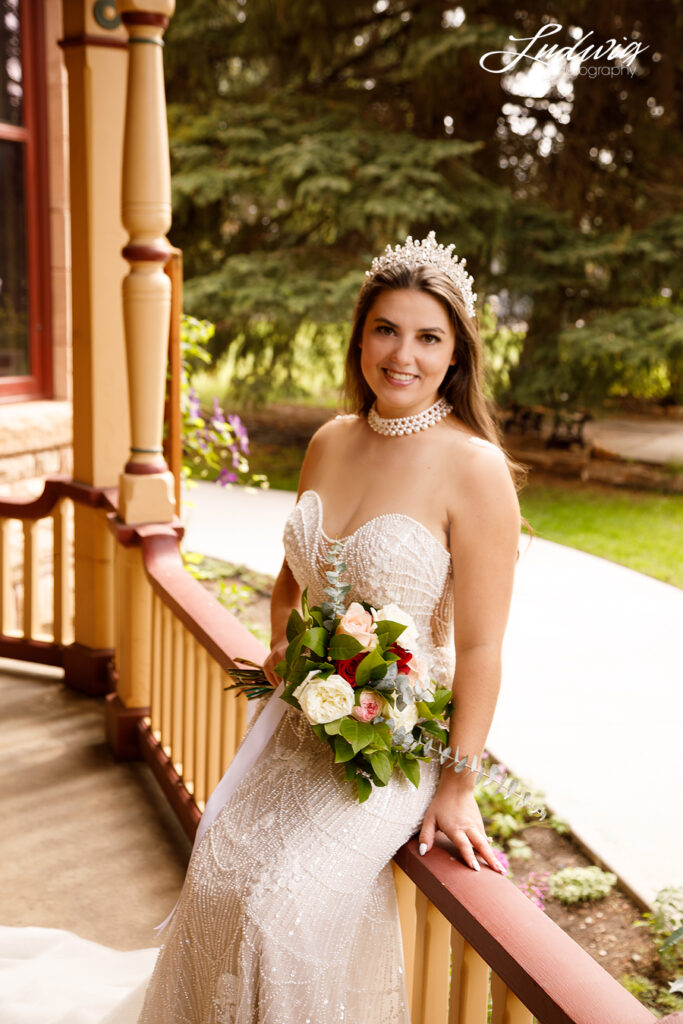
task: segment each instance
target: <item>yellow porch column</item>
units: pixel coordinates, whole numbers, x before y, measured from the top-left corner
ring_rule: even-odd
[[[122,253],[131,266],[122,286],[131,420],[131,453],[119,481],[119,514],[125,523],[172,522],[175,513],[174,480],[162,455],[163,413],[171,302],[170,281],[163,269],[171,250],[164,236],[171,226],[171,185],[162,55],[163,33],[174,10],[174,0],[119,0],[118,8],[129,37],[129,62],[123,158],[122,219],[130,238]]]
[[[129,415],[120,284],[127,269],[121,251],[126,239],[116,199],[120,193],[127,62],[126,35],[114,8],[87,0],[63,0],[63,38],[60,42],[68,74],[70,192],[71,221],[73,356],[73,430],[74,480],[97,488],[114,486],[129,443]],[[114,643],[113,586],[114,545],[103,512],[75,503],[75,642],[64,650],[66,683],[98,693],[107,686],[107,665]]]

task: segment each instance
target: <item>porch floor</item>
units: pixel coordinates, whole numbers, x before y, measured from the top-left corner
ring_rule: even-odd
[[[169,912],[180,890],[191,848],[145,763],[116,763],[104,739],[104,699],[85,697],[64,687],[62,670],[0,659],[0,778],[2,782],[2,887],[0,893],[0,924],[62,928],[123,951],[157,945],[154,928]]]

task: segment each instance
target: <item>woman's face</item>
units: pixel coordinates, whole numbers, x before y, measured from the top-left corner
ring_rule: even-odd
[[[377,410],[380,415],[391,417],[414,415],[428,408],[437,400],[439,387],[450,365],[455,364],[455,333],[445,309],[432,295],[420,290],[410,289],[392,290],[388,289],[379,294],[367,314],[361,339],[361,369],[365,379],[377,398]]]

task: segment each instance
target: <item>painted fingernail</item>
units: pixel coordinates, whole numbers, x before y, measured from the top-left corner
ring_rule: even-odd
[[[480,870],[480,866],[478,861],[475,858],[471,863],[473,868],[478,871]]]
[[[427,851],[427,844],[423,842],[424,843],[420,843],[419,848],[419,852],[420,856],[424,856],[424,855]]]

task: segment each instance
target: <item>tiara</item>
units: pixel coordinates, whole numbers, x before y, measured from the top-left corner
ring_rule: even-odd
[[[374,258],[371,264],[370,270],[366,271],[366,277],[371,277],[383,270],[396,265],[405,266],[412,268],[423,265],[432,265],[447,275],[457,287],[461,294],[470,318],[475,316],[475,301],[478,295],[472,291],[473,277],[465,271],[466,258],[461,260],[454,254],[454,243],[445,247],[437,242],[433,229],[423,241],[414,241],[411,235],[407,236],[404,247],[387,245],[383,254]]]

